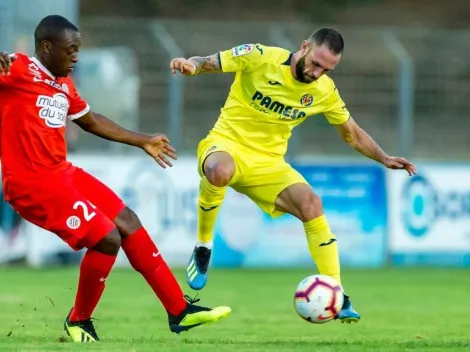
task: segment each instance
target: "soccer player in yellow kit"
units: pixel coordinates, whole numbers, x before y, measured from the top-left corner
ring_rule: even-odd
[[[417,173],[414,165],[405,158],[388,156],[365,131],[359,127],[350,115],[333,81],[327,75],[340,61],[344,46],[342,35],[333,28],[319,28],[308,39],[303,41],[299,50],[293,53],[279,47],[270,47],[259,44],[246,44],[206,57],[176,58],[171,61],[170,68],[174,74],[178,72],[190,76],[208,72],[235,72],[235,77],[230,92],[217,122],[206,138],[201,141],[198,147],[199,172],[201,176],[198,206],[198,240],[187,268],[187,281],[191,288],[199,290],[205,287],[212,246],[213,232],[217,214],[225,196],[227,186],[249,197],[264,211],[274,217],[289,213],[298,218],[304,225],[309,251],[321,274],[329,275],[341,283],[337,241],[331,231],[324,213],[321,200],[313,191],[302,175],[292,168],[284,159],[292,129],[311,116],[324,114],[330,124],[334,125],[344,140],[362,154],[392,169],[405,169],[410,176]],[[357,322],[361,317],[353,308],[349,297],[345,294],[344,305],[336,318],[344,322]]]

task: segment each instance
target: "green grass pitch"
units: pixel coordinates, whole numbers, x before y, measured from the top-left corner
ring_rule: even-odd
[[[163,308],[138,273],[125,269],[115,270],[108,279],[107,288],[95,314],[97,331],[103,341],[98,344],[84,345],[69,342],[62,330],[63,321],[72,304],[77,280],[78,268],[37,270],[13,268],[0,268],[0,351],[117,351],[121,352],[144,351],[319,351],[459,351],[470,350],[470,270],[440,269],[343,270],[343,280],[356,308],[362,315],[361,323],[348,325],[333,321],[323,325],[308,324],[295,314],[293,307],[294,288],[301,279],[311,273],[308,269],[284,270],[211,270],[208,285],[199,295],[202,305],[230,305],[233,310],[229,317],[214,324],[197,328],[178,336],[170,333]],[[193,294],[186,285],[182,271],[177,271],[178,278],[188,294]]]

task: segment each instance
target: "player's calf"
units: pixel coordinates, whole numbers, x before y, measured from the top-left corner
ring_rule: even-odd
[[[337,282],[341,283],[340,270],[340,265],[337,239],[331,231],[326,217],[324,214],[321,198],[316,195],[308,184],[304,183],[297,183],[288,187],[281,192],[275,202],[277,209],[290,213],[300,219],[303,223],[309,251],[320,273],[334,278]],[[355,316],[352,310],[345,309],[343,313],[347,316]]]
[[[65,326],[67,333],[71,336],[74,341],[78,338],[76,334],[87,327],[95,308],[99,302],[105,288],[105,284],[115,262],[120,245],[120,237],[115,227],[111,232],[100,241],[91,249],[87,250],[80,265],[80,271],[78,287],[73,308],[66,320]],[[88,335],[84,334],[83,339],[89,335],[94,336],[87,331]]]
[[[199,190],[198,205],[198,231],[197,235],[198,241],[194,250],[189,260],[186,273],[186,278],[189,285],[192,289],[199,290],[205,286],[207,281],[207,273],[210,261],[214,227],[219,209],[223,202],[226,193],[226,189],[230,182],[235,172],[236,167],[235,162],[232,156],[226,152],[216,152],[209,155],[204,161],[202,167],[205,176],[201,178]]]

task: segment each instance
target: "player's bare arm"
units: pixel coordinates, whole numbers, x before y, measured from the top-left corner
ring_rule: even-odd
[[[362,129],[354,120],[351,116],[343,125],[335,125],[344,141],[346,142],[356,150],[365,156],[382,164],[391,169],[403,169],[407,171],[410,176],[417,174],[417,170],[413,164],[404,158],[400,157],[393,157],[386,154],[367,132]]]
[[[16,58],[16,56],[15,55],[7,53],[8,52],[4,52],[0,53],[0,74],[2,75],[6,75],[10,74],[10,67],[13,61],[14,62]]]
[[[192,57],[188,60],[196,65],[196,72],[195,74],[203,73],[216,72],[220,72],[222,71],[220,62],[218,54],[214,54],[209,56],[203,57],[198,56]]]
[[[222,72],[221,66],[218,54],[213,54],[213,55],[202,57],[198,56],[192,57],[188,59],[182,58],[176,58],[171,61],[170,66],[171,70],[175,75],[177,71],[185,75],[197,75],[203,73],[218,72]]]
[[[147,152],[162,168],[166,168],[167,164],[171,168],[172,164],[167,157],[177,160],[175,149],[171,146],[170,142],[166,136],[161,134],[151,135],[141,133],[126,129],[100,114],[91,112],[88,113],[73,121],[85,131],[93,134],[105,139],[141,148]]]

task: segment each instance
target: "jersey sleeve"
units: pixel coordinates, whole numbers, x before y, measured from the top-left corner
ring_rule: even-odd
[[[262,62],[266,51],[264,47],[260,44],[245,44],[238,46],[234,47],[228,50],[222,51],[218,54],[221,66],[222,72],[228,72],[247,71],[255,67]]]
[[[86,114],[90,111],[90,107],[86,101],[80,96],[71,78],[68,82],[69,88],[70,93],[69,94],[71,102],[70,107],[68,113],[68,119],[73,120],[78,119]]]
[[[350,113],[346,107],[346,105],[340,96],[337,88],[333,84],[332,91],[329,95],[325,103],[326,108],[324,114],[329,123],[333,125],[340,125],[346,122],[350,118]]]
[[[10,77],[6,75],[0,75],[0,87],[4,87],[8,86],[8,85],[10,81]]]
[[[11,72],[10,75],[4,75],[0,74],[0,87],[4,87],[8,85],[10,85],[9,84],[11,80]]]

